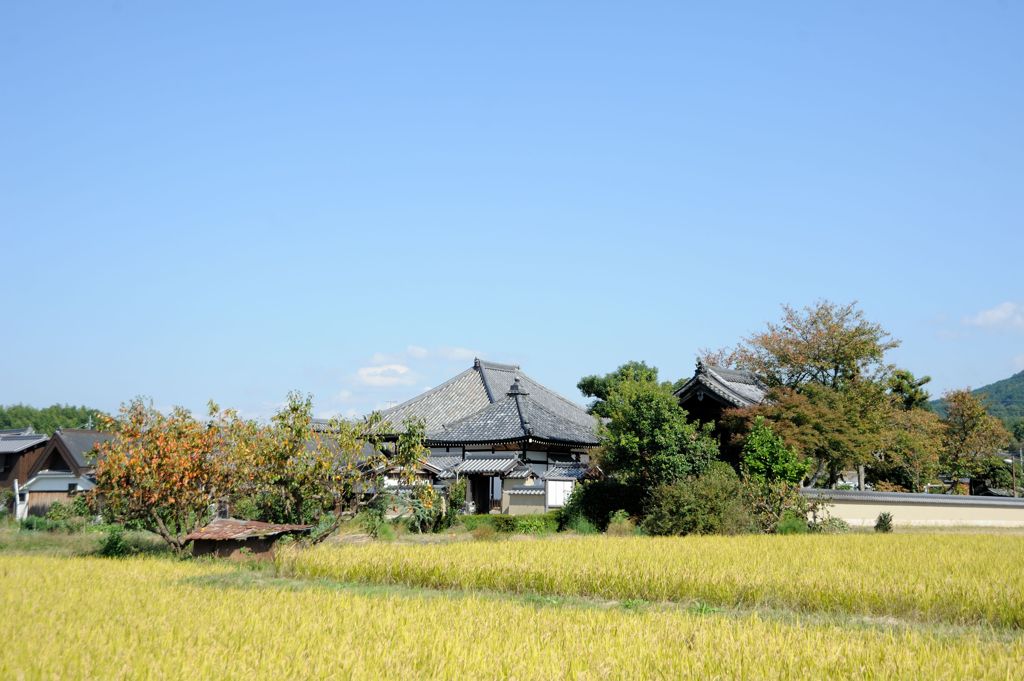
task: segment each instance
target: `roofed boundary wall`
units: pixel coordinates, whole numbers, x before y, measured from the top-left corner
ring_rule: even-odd
[[[915,527],[987,527],[1024,528],[1024,499],[1013,498],[910,493],[878,492],[817,489],[802,489],[801,493],[808,498],[824,501],[824,509],[833,517],[840,518],[853,527],[873,526],[880,512],[891,513],[894,526]]]

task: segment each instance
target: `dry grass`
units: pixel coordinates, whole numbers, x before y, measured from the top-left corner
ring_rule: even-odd
[[[918,630],[789,623],[752,616],[739,617],[705,616],[678,611],[551,607],[471,595],[441,594],[431,597],[395,593],[363,594],[328,588],[225,587],[222,579],[239,568],[214,563],[135,559],[117,561],[39,556],[0,556],[0,610],[17,630],[43,633],[54,645],[43,652],[37,645],[9,645],[0,654],[0,673],[11,679],[62,678],[336,678],[541,679],[564,678],[785,678],[790,679],[971,678],[1014,679],[1024,656],[1022,640],[1005,641],[981,629],[954,635]],[[523,541],[514,547],[527,550],[533,545]]]

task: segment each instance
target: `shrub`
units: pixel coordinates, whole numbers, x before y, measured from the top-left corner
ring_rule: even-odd
[[[480,524],[471,531],[472,536],[477,540],[489,540],[495,538],[497,533],[492,524]]]
[[[780,523],[788,516],[796,516],[802,518],[815,515],[821,506],[821,502],[809,500],[800,493],[796,485],[782,481],[771,482],[758,480],[747,480],[743,486],[743,493],[761,531],[768,533],[777,532]]]
[[[891,513],[887,512],[883,512],[878,515],[874,526],[875,532],[886,533],[892,532],[893,526],[892,524],[893,520]]]
[[[611,514],[618,510],[625,510],[628,515],[635,517],[641,515],[643,494],[639,487],[622,483],[614,480],[601,480],[584,482],[575,486],[561,513],[560,530],[569,527],[579,518],[583,518],[599,530],[606,530]]]
[[[555,511],[542,514],[518,516],[514,516],[515,522],[514,524],[516,532],[526,534],[546,534],[556,532],[559,525],[559,512]]]
[[[517,519],[515,516],[503,515],[494,515],[493,527],[497,531],[503,533],[511,533],[516,531],[517,525]]]
[[[101,542],[99,552],[101,556],[114,558],[128,556],[134,551],[125,536],[124,529],[116,525],[109,528]]]
[[[46,519],[52,521],[63,521],[73,516],[72,515],[70,506],[66,505],[60,501],[54,501],[49,508],[46,514]]]
[[[830,517],[826,517],[810,525],[810,531],[823,534],[840,534],[850,532],[850,527],[848,523],[840,518]]]
[[[787,511],[783,517],[777,525],[776,530],[777,534],[803,534],[809,532],[809,526],[805,518],[800,516],[793,512]]]
[[[710,466],[702,476],[677,483],[656,488],[652,494],[642,526],[646,533],[655,535],[716,534],[736,534],[757,531],[757,523],[746,502],[742,483],[729,465],[721,462],[716,462]]]
[[[34,516],[30,515],[21,521],[20,526],[20,531],[55,531],[60,528],[60,523],[41,516]]]
[[[473,515],[464,515],[459,518],[459,521],[465,526],[467,530],[471,532],[481,526],[485,525],[494,528],[494,518],[498,516],[487,514],[475,514]]]
[[[599,531],[595,525],[584,517],[578,516],[572,520],[562,529],[565,529],[581,535],[590,535],[599,533]]]
[[[620,510],[613,513],[610,517],[606,532],[612,536],[630,536],[636,534],[636,524],[632,521],[624,510]]]

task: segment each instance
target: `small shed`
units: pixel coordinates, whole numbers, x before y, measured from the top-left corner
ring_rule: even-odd
[[[275,524],[258,521],[227,518],[217,518],[203,528],[188,535],[185,541],[193,541],[193,556],[213,555],[221,558],[240,559],[247,557],[271,557],[276,541],[284,536],[306,534],[312,529],[312,525],[284,524]]]

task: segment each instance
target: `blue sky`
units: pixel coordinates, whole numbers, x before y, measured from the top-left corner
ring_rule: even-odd
[[[0,9],[0,202],[7,321],[0,336],[0,403],[83,403],[110,410],[137,394],[198,409],[210,398],[251,415],[267,415],[291,388],[314,394],[318,413],[355,414],[409,397],[469,366],[474,355],[521,364],[528,374],[578,400],[577,378],[643,358],[672,379],[690,373],[698,348],[728,345],[779,317],[779,304],[853,300],[904,343],[890,359],[933,378],[934,391],[995,381],[1024,368],[1024,3],[981,1],[970,3],[216,3],[4,3]]]

